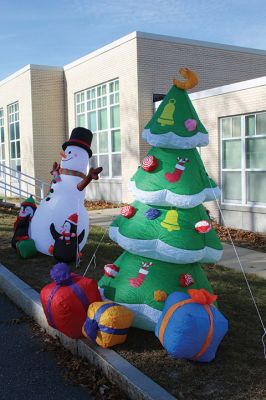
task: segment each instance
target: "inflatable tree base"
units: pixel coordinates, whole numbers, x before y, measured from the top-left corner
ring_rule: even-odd
[[[124,305],[133,311],[135,315],[133,326],[139,328],[153,331],[163,309],[165,300],[170,293],[175,292],[183,292],[187,293],[188,288],[198,289],[203,288],[212,293],[211,287],[199,263],[185,264],[175,264],[136,255],[125,251],[114,263],[105,266],[105,274],[100,281],[99,285],[102,289],[102,294],[108,299]]]

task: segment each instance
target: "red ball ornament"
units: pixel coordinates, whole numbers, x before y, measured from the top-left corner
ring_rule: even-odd
[[[156,169],[158,165],[158,161],[156,157],[154,156],[149,155],[144,158],[141,165],[142,169],[147,172],[151,172],[155,170]]]
[[[199,233],[207,233],[212,229],[212,225],[211,225],[210,221],[206,220],[204,220],[197,222],[195,225],[195,230]]]
[[[105,275],[113,279],[117,274],[119,272],[120,268],[114,264],[106,264],[104,267],[104,275]]]
[[[191,275],[187,273],[187,274],[184,273],[180,275],[180,285],[184,288],[188,287],[194,284],[194,281]]]
[[[127,206],[122,207],[121,211],[121,215],[124,217],[129,219],[129,218],[133,217],[136,211],[136,209],[132,206],[131,205],[127,205]]]

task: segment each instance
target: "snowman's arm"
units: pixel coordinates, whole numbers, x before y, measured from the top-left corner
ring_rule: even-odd
[[[103,168],[101,167],[97,167],[99,168],[90,168],[89,173],[77,186],[77,189],[80,191],[84,190],[87,185],[94,179],[94,180],[98,180],[99,178],[98,174],[99,175],[102,172]]]
[[[54,223],[53,222],[50,226],[50,231],[52,236],[54,240],[58,240],[58,239],[60,236],[60,234],[56,231]]]
[[[85,232],[85,230],[83,230],[78,237],[78,243],[80,244],[84,238]]]

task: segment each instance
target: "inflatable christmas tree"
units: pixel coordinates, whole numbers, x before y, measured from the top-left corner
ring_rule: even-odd
[[[152,146],[130,182],[130,188],[136,199],[132,204],[122,208],[121,215],[111,224],[109,232],[110,238],[126,250],[114,263],[105,266],[104,275],[99,283],[103,294],[106,298],[125,305],[135,312],[133,326],[152,331],[159,318],[166,299],[170,293],[203,288],[210,292],[211,288],[200,264],[218,262],[222,254],[222,247],[202,202],[211,201],[221,194],[213,180],[208,176],[196,147],[208,145],[208,134],[200,120],[185,90],[197,85],[197,77],[193,72],[184,68],[180,72],[186,79],[183,83],[174,79],[174,84],[143,131],[143,138]]]

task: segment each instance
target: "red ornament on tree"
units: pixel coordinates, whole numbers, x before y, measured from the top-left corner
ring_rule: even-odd
[[[184,288],[188,287],[194,284],[194,281],[191,275],[187,273],[187,274],[184,273],[180,275],[180,285]]]
[[[204,220],[197,222],[195,225],[195,230],[199,233],[207,233],[212,229],[212,225],[211,225],[210,221],[206,220]]]
[[[122,207],[121,211],[121,215],[124,216],[124,217],[129,219],[129,218],[133,217],[136,211],[136,210],[133,206],[129,205]]]
[[[109,276],[107,277],[114,278],[116,276],[120,269],[119,267],[114,264],[106,264],[104,267],[104,275]]]
[[[177,164],[175,165],[175,169],[173,173],[167,172],[166,174],[165,172],[165,177],[169,182],[174,183],[178,181],[181,177],[185,168],[184,164],[190,161],[186,158],[177,157]]]
[[[149,155],[144,158],[141,165],[142,169],[147,172],[151,172],[155,170],[156,169],[158,165],[158,161],[156,157],[154,156]]]

